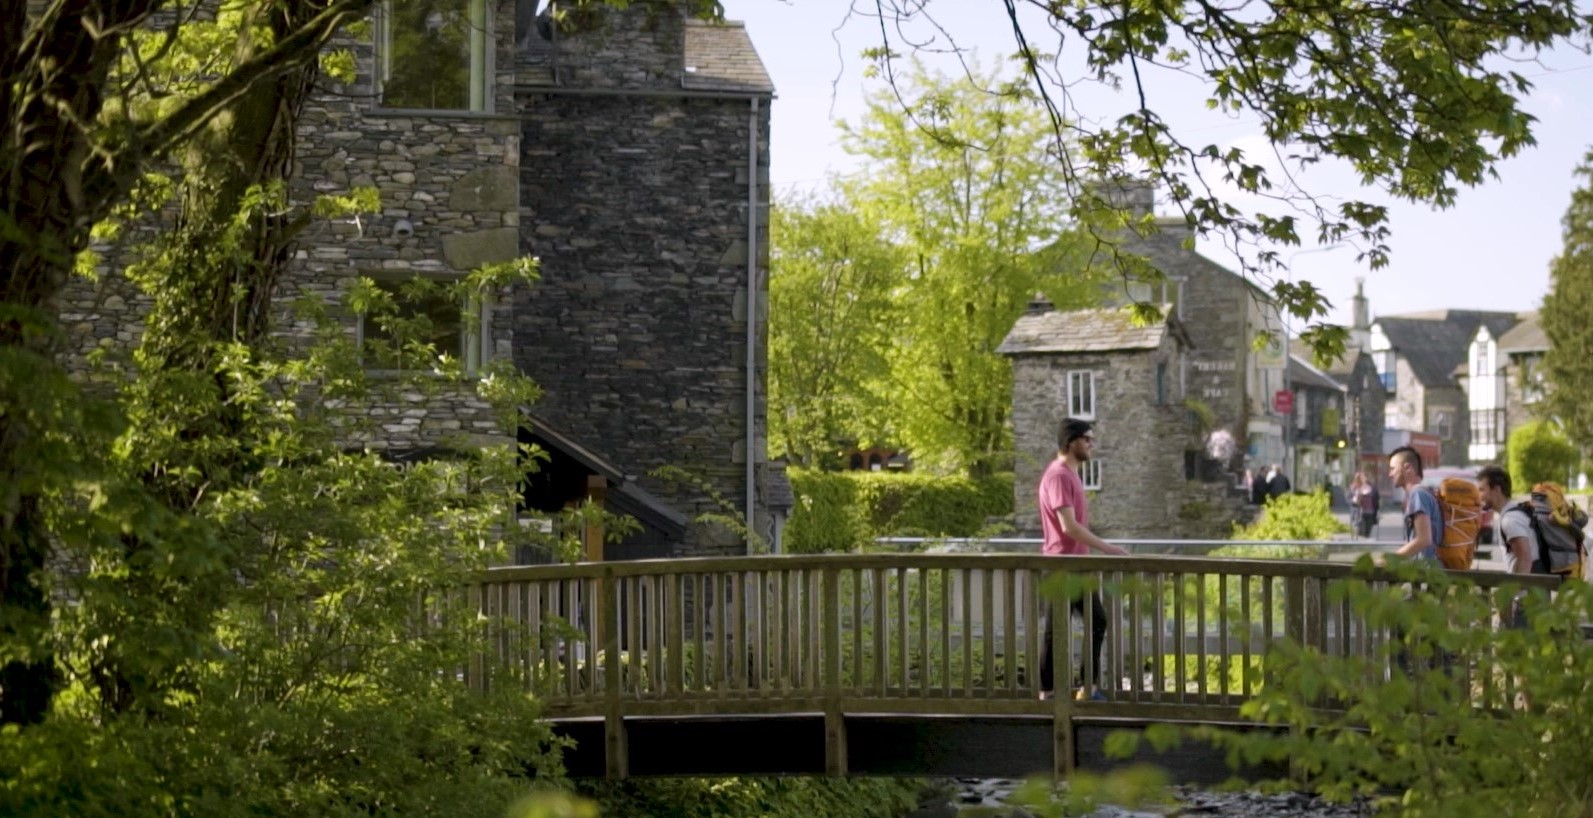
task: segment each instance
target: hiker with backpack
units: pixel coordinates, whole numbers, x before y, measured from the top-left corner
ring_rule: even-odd
[[[1388,475],[1393,485],[1405,491],[1403,514],[1405,542],[1394,552],[1397,557],[1438,560],[1437,543],[1441,542],[1442,518],[1437,496],[1421,483],[1423,472],[1420,454],[1408,446],[1400,446],[1390,453]]]
[[[1511,477],[1498,465],[1488,465],[1478,472],[1478,484],[1484,503],[1495,512],[1499,533],[1497,540],[1505,545],[1506,571],[1513,574],[1555,575],[1575,578],[1583,576],[1586,553],[1585,537],[1582,528],[1588,519],[1580,508],[1566,499],[1562,488],[1557,483],[1547,482],[1534,485],[1527,501],[1511,504]],[[1511,612],[1511,625],[1518,628],[1527,626],[1518,599]]]

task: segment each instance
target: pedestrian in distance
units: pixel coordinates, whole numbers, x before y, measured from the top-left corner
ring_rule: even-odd
[[[1037,504],[1043,536],[1042,554],[1061,557],[1086,555],[1094,551],[1109,555],[1127,555],[1126,549],[1106,542],[1089,529],[1088,503],[1079,469],[1092,459],[1095,443],[1092,423],[1068,417],[1059,426],[1057,455],[1043,472],[1037,487]],[[1084,619],[1086,595],[1088,599],[1092,655],[1082,653],[1076,697],[1103,701],[1107,697],[1100,691],[1101,658],[1108,622],[1100,592],[1093,591],[1071,601],[1066,616],[1074,612]],[[1047,604],[1040,661],[1040,699],[1050,699],[1055,691],[1052,642],[1058,606],[1053,602]],[[1085,667],[1093,654],[1093,675]]]
[[[1278,498],[1289,492],[1292,485],[1279,464],[1274,464],[1271,468],[1268,481],[1268,493],[1271,498]]]
[[[1375,479],[1362,472],[1357,471],[1353,480],[1350,493],[1350,501],[1352,512],[1352,521],[1357,536],[1364,539],[1369,538],[1377,524],[1380,498]]]

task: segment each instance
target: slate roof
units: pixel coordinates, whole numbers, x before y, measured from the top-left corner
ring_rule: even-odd
[[[1348,345],[1343,357],[1333,361],[1328,366],[1320,366],[1316,360],[1314,350],[1301,338],[1291,338],[1289,349],[1291,356],[1297,356],[1305,363],[1339,381],[1347,381],[1354,373],[1358,352],[1352,345]]]
[[[1302,385],[1338,391],[1345,391],[1344,385],[1321,370],[1307,362],[1307,358],[1291,353],[1288,360],[1287,377],[1290,385]]]
[[[738,21],[713,22],[693,19],[686,22],[683,64],[682,87],[692,90],[719,91],[766,95],[773,95],[775,88],[743,24]]]
[[[1188,347],[1188,339],[1173,313],[1170,305],[1162,305],[1168,317],[1165,321],[1147,326],[1134,326],[1127,308],[1033,312],[1021,316],[997,350],[999,354],[1014,355],[1063,352],[1101,352],[1158,348],[1167,333],[1171,332]]]
[[[1519,323],[1502,335],[1496,338],[1499,351],[1506,354],[1536,352],[1546,351],[1549,347],[1549,342],[1538,319],[1538,313],[1534,311],[1522,315]]]
[[[1485,326],[1497,338],[1518,322],[1517,313],[1446,309],[1377,318],[1372,324],[1381,328],[1395,352],[1407,361],[1419,381],[1425,386],[1453,386],[1453,372],[1467,360],[1471,341],[1478,327]]]

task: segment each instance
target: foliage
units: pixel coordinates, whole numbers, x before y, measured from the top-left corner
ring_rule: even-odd
[[[1575,172],[1583,184],[1572,193],[1572,200],[1562,220],[1563,250],[1550,264],[1550,291],[1543,301],[1538,317],[1549,344],[1541,365],[1545,384],[1543,412],[1558,422],[1571,442],[1583,452],[1593,452],[1593,404],[1586,399],[1593,391],[1593,329],[1586,318],[1593,313],[1593,151],[1590,151]]]
[[[1580,715],[1593,689],[1593,644],[1580,637],[1580,624],[1593,615],[1593,600],[1586,583],[1563,584],[1552,601],[1539,590],[1518,596],[1531,624],[1527,629],[1503,628],[1493,624],[1519,594],[1512,584],[1490,593],[1473,587],[1459,574],[1447,574],[1417,560],[1395,570],[1399,580],[1423,582],[1425,592],[1412,596],[1406,586],[1356,579],[1334,584],[1329,600],[1367,618],[1370,627],[1393,634],[1371,658],[1334,656],[1284,641],[1269,652],[1266,665],[1273,681],[1241,708],[1247,719],[1284,730],[1244,732],[1196,730],[1193,736],[1226,746],[1230,763],[1288,762],[1293,777],[1274,786],[1314,789],[1332,798],[1373,797],[1390,815],[1446,817],[1585,815],[1593,790],[1584,772],[1586,755],[1593,750],[1593,723]],[[1370,559],[1364,557],[1357,571],[1371,572]],[[1447,669],[1439,656],[1458,657]],[[1408,671],[1401,669],[1400,656],[1409,657]]]
[[[914,473],[824,472],[794,469],[789,472],[797,502],[784,534],[788,549],[796,554],[869,547],[878,536],[938,537],[971,537],[983,534],[987,518],[1012,514],[1013,494],[1011,473],[982,478],[942,477]]]
[[[883,228],[867,211],[830,203],[797,200],[777,203],[771,214],[768,416],[771,443],[795,465],[807,468],[840,468],[839,444],[846,440],[864,446],[887,441],[890,406],[880,386],[888,379],[889,366],[886,355],[897,320],[892,291],[900,279],[903,257],[884,237]]]
[[[1579,452],[1552,422],[1537,420],[1523,424],[1510,431],[1506,448],[1508,465],[1513,487],[1523,493],[1537,482],[1552,481],[1564,484],[1574,468],[1580,464]]]
[[[1235,524],[1232,536],[1233,540],[1306,542],[1328,540],[1337,534],[1348,533],[1349,527],[1335,517],[1331,510],[1331,499],[1326,491],[1318,490],[1310,494],[1292,493],[1269,498],[1261,515],[1251,524],[1243,526]],[[1321,556],[1321,549],[1304,549],[1288,546],[1228,546],[1212,552],[1218,556],[1241,556],[1254,559]]]
[[[1449,207],[1460,189],[1494,177],[1498,163],[1534,145],[1534,119],[1520,104],[1532,83],[1513,66],[1546,48],[1584,43],[1589,28],[1585,12],[1572,0],[1515,3],[1498,0],[1441,0],[1435,5],[1334,6],[1287,0],[1262,6],[1195,3],[1102,6],[1090,3],[1006,4],[1018,63],[1055,132],[1058,176],[1079,191],[1093,180],[1148,176],[1160,183],[1197,233],[1238,249],[1247,273],[1274,273],[1284,265],[1289,246],[1353,242],[1373,269],[1388,263],[1388,208],[1374,201],[1313,197],[1297,173],[1334,158],[1348,164],[1368,188],[1380,187],[1401,199]],[[887,3],[882,11],[872,69],[902,85],[897,73],[917,49],[961,51],[947,34],[955,31],[931,4]],[[1177,129],[1155,107],[1158,87],[1191,77],[1202,83],[1207,108],[1226,115],[1257,120],[1268,144],[1257,152],[1210,140],[1199,128]],[[1330,306],[1314,285],[1275,278],[1270,289],[1296,327],[1308,324],[1304,338],[1333,359],[1341,355],[1348,331],[1319,323]],[[1117,260],[1123,228],[1154,229],[1094,194],[1076,197],[1071,218],[1103,246],[1102,258]],[[1094,83],[1125,98],[1124,111],[1081,110],[1081,85]]]
[[[892,87],[870,93],[862,121],[843,129],[843,146],[863,161],[861,173],[841,185],[839,207],[860,213],[892,242],[898,265],[890,292],[893,305],[888,342],[881,347],[889,366],[888,377],[873,384],[874,400],[889,407],[892,441],[908,449],[919,467],[981,475],[1011,468],[1013,452],[1010,428],[1011,378],[1009,362],[995,351],[1036,293],[1043,292],[1061,308],[1090,304],[1097,293],[1081,275],[1060,273],[1079,246],[1065,230],[1067,193],[1051,165],[1047,123],[1034,108],[1035,99],[1023,85],[972,69],[967,76],[944,77],[915,66]]]
[[[738,778],[726,779],[629,780],[583,783],[580,788],[598,802],[604,815],[667,818],[739,818],[758,815],[767,818],[811,818],[816,815],[837,818],[894,818],[911,810],[924,783],[916,779],[878,778],[829,779],[825,778]]]

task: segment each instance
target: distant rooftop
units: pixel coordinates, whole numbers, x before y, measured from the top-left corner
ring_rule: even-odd
[[[1519,321],[1518,313],[1446,309],[1378,317],[1371,323],[1381,328],[1394,350],[1408,362],[1418,380],[1426,386],[1452,385],[1454,371],[1468,358],[1471,341],[1479,326],[1486,326],[1496,339],[1509,330]]]
[[[686,21],[682,87],[687,89],[773,95],[775,89],[743,23],[736,21],[715,22],[694,19]]]
[[[1099,352],[1158,348],[1168,332],[1175,332],[1182,338],[1182,332],[1168,305],[1162,305],[1168,316],[1165,320],[1146,326],[1135,326],[1127,308],[1032,312],[1021,316],[996,352],[1008,355],[1064,352]]]

